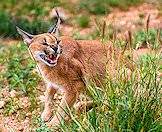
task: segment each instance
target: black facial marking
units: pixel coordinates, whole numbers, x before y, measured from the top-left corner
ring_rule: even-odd
[[[47,40],[44,38],[43,45],[49,46],[48,45]]]
[[[45,50],[44,51],[44,52],[47,56],[48,52]]]
[[[59,47],[57,47],[54,45],[49,46],[55,51],[56,54],[58,48]]]
[[[62,40],[57,40],[57,44],[59,44],[61,41]]]
[[[42,44],[48,46],[48,44],[46,43],[44,43]]]

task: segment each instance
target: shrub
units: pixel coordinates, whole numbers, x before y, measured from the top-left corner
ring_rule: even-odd
[[[159,36],[160,38],[157,37],[157,30],[153,29],[149,29],[148,32],[148,34],[146,31],[142,30],[136,32],[134,36],[134,40],[133,47],[137,49],[138,48],[141,46],[152,46],[150,47],[154,49],[159,47],[160,45],[160,41],[162,41],[158,39],[162,38],[162,31],[160,31]]]
[[[103,1],[102,2],[99,0],[87,0],[89,1],[85,0],[81,0],[83,1],[80,1],[79,6],[80,9],[85,9],[89,11],[90,13],[95,14],[105,14],[109,12],[109,8],[107,6],[107,2]]]
[[[1,19],[0,24],[0,35],[3,37],[10,37],[14,36],[15,38],[16,31],[12,21],[11,15],[10,17],[6,12],[2,11],[0,11],[0,21]]]
[[[84,16],[80,16],[77,18],[77,22],[80,27],[84,28],[89,26],[89,22],[90,20],[88,16],[82,15]]]
[[[3,37],[18,38],[19,36],[19,35],[16,30],[16,25],[20,27],[26,31],[32,34],[37,34],[45,32],[47,32],[49,27],[52,25],[50,21],[49,22],[40,20],[41,19],[36,19],[32,21],[30,21],[27,19],[22,17],[21,19],[16,17],[14,21],[13,18],[7,13],[3,11],[0,11],[0,20],[1,18],[0,25],[0,35]]]

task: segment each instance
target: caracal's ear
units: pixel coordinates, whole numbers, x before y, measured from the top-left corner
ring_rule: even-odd
[[[18,32],[22,37],[25,43],[29,46],[31,43],[34,36],[35,35],[32,35],[24,31],[18,27],[16,25],[16,28]]]
[[[57,15],[57,20],[55,24],[55,25],[52,26],[48,31],[48,33],[55,34],[58,38],[59,36],[59,29],[61,21],[61,19],[57,10],[55,10]]]

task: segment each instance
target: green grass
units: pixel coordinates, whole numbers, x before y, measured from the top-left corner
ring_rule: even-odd
[[[101,91],[94,85],[89,85],[88,88],[92,98],[95,103],[98,107],[93,107],[90,111],[82,113],[79,117],[75,114],[72,114],[72,123],[70,124],[61,126],[61,130],[65,132],[68,131],[80,131],[85,132],[94,131],[99,132],[122,131],[137,131],[135,132],[142,131],[149,132],[153,131],[160,132],[162,128],[162,124],[161,119],[162,119],[161,110],[162,105],[160,92],[162,84],[157,81],[157,72],[159,69],[159,61],[162,61],[162,56],[157,54],[150,56],[142,57],[138,65],[138,69],[133,72],[129,81],[126,81],[121,77],[125,75],[123,71],[123,67],[118,68],[119,72],[114,79],[110,79],[108,74],[106,77],[104,84],[103,82],[103,87]],[[137,73],[139,73],[141,77],[140,79],[137,79]]]
[[[12,38],[18,38],[19,36],[18,32],[17,34],[16,26],[18,26],[25,30],[26,31],[32,34],[37,34],[47,32],[49,28],[52,24],[52,22],[50,21],[46,22],[48,21],[42,21],[42,17],[40,20],[40,18],[36,18],[33,20],[29,20],[26,18],[17,18],[13,20],[12,16],[8,14],[8,13],[4,11],[0,11],[0,20],[1,18],[0,25],[0,34],[2,38],[7,38],[5,37]]]
[[[15,27],[13,25],[11,16],[9,16],[6,12],[2,11],[4,12],[0,11],[0,20],[1,18],[0,27],[0,33],[1,37],[9,37],[13,35],[15,35],[16,31]]]
[[[80,0],[78,4],[80,9],[85,10],[86,10],[91,13],[94,14],[99,15],[106,14],[110,12],[112,7],[119,7],[120,9],[127,10],[129,6],[137,5],[138,4],[144,1],[142,0],[102,0],[104,1],[98,0]]]
[[[40,33],[47,32],[49,28],[53,23],[53,21],[49,19],[48,21],[43,19],[48,18],[50,10],[56,6],[57,6],[61,5],[61,1],[60,3],[59,0],[50,1],[46,1],[44,0],[40,2],[39,0],[28,0],[30,1],[22,0],[21,2],[17,0],[1,0],[0,9],[0,33],[1,37],[3,37],[18,38],[18,34],[15,27],[16,25],[21,27],[23,29],[31,33],[36,34]]]
[[[102,83],[103,86],[99,88],[93,83],[88,85],[88,90],[91,96],[93,101],[95,102],[95,106],[89,112],[84,112],[79,116],[73,111],[69,111],[72,119],[71,123],[67,125],[63,123],[60,128],[61,131],[79,131],[86,132],[93,131],[100,132],[123,131],[139,131],[160,132],[162,128],[162,113],[161,115],[162,104],[161,100],[162,98],[161,94],[162,86],[162,77],[159,81],[157,73],[162,70],[161,64],[162,60],[162,55],[158,50],[161,45],[162,32],[160,30],[159,34],[156,29],[148,29],[148,32],[141,30],[137,31],[132,37],[132,48],[135,49],[147,44],[155,51],[155,53],[143,55],[135,64],[136,68],[131,75],[129,81],[127,81],[123,78],[127,78],[125,66],[118,67],[118,72],[113,79],[109,77],[108,73],[104,83]],[[126,44],[126,42],[122,40],[116,40],[115,45],[120,48],[123,49]],[[86,39],[78,35],[77,38]],[[90,35],[88,38],[90,40],[92,36]],[[105,33],[111,38],[109,34]]]
[[[144,31],[145,30],[140,30],[136,32],[134,36],[134,40],[133,47],[136,48],[143,46],[148,46],[152,48],[153,49],[157,49],[160,43],[162,36],[162,29],[161,31],[160,29],[158,34],[158,30],[153,29],[149,29],[148,32]]]
[[[79,8],[84,10],[85,9],[89,12],[93,14],[98,14],[96,15],[101,14],[105,14],[110,12],[109,9],[108,7],[107,9],[108,6],[106,1],[102,1],[102,2],[99,0],[91,0],[85,1],[87,0],[82,0],[80,1],[79,2]]]
[[[125,80],[127,77],[125,73],[127,69],[122,65],[117,69],[118,71],[115,77],[111,78],[108,72],[102,87],[98,87],[93,83],[88,85],[87,89],[92,98],[95,103],[95,105],[92,109],[87,112],[83,112],[79,117],[73,110],[69,111],[72,119],[71,123],[68,124],[64,123],[60,126],[60,130],[65,132],[70,131],[75,132],[79,131],[84,132],[99,132],[128,131],[155,132],[160,132],[162,128],[162,116],[161,112],[162,106],[161,97],[162,83],[161,85],[162,80],[159,81],[157,75],[158,71],[162,71],[161,63],[162,61],[162,55],[158,51],[160,43],[160,39],[162,35],[161,31],[159,38],[156,29],[149,29],[148,33],[143,30],[136,32],[132,37],[133,41],[133,48],[137,48],[144,44],[148,43],[150,47],[156,51],[154,54],[142,56],[135,64],[136,67],[131,76],[129,81]],[[40,79],[37,74],[33,71],[35,68],[35,64],[31,58],[30,58],[25,45],[21,43],[14,45],[10,46],[0,45],[0,64],[6,68],[0,73],[0,91],[1,89],[9,86],[10,90],[14,89],[21,94],[28,97],[31,103],[30,108],[26,111],[32,111],[39,107],[37,103],[37,99],[38,93],[36,89],[38,83]],[[21,102],[19,102],[19,96],[16,98],[9,97],[7,102],[3,110],[3,115],[9,116],[13,114],[20,110],[25,119],[25,114],[24,110],[21,106]],[[45,123],[40,120],[38,115],[33,114],[32,116],[33,128],[37,127],[36,132],[52,131],[45,124]],[[97,30],[88,36],[80,36],[78,33],[73,36],[77,38],[88,39],[94,39],[100,36],[102,40],[102,35],[100,34],[101,28],[99,31]],[[115,45],[122,49],[126,43],[124,40],[118,41],[116,40]],[[106,31],[106,36],[111,39],[110,35],[113,33],[108,34]]]
[[[2,46],[0,49],[0,64],[1,64],[5,67],[6,67],[4,71],[0,73],[1,76],[0,81],[1,81],[3,85],[0,89],[1,90],[3,89],[1,88],[9,87],[9,90],[13,90],[13,89],[22,94],[18,95],[20,96],[28,96],[31,104],[28,110],[31,111],[33,111],[36,107],[37,109],[37,99],[35,98],[37,95],[37,93],[36,88],[40,80],[40,79],[37,74],[33,71],[35,67],[35,64],[29,56],[27,52],[27,48],[25,45],[25,44],[20,43],[18,44],[10,47],[6,46]],[[18,99],[14,98],[11,97],[7,102],[6,106],[5,104],[5,109],[4,114],[6,115],[10,115],[20,109],[20,103]]]
[[[79,116],[73,111],[69,111],[71,116],[72,120],[70,124],[63,123],[60,127],[60,130],[65,132],[68,131],[80,131],[85,132],[94,131],[98,132],[129,131],[137,131],[160,132],[162,128],[162,113],[161,115],[162,104],[161,100],[162,98],[161,94],[162,86],[162,77],[159,81],[157,73],[162,70],[161,61],[162,63],[162,56],[159,51],[161,44],[162,33],[160,30],[159,34],[156,29],[148,29],[148,33],[144,30],[140,30],[134,33],[132,37],[132,48],[136,49],[146,44],[155,51],[155,53],[143,55],[135,64],[136,68],[131,75],[129,81],[127,81],[123,78],[127,78],[126,74],[126,70],[124,66],[119,67],[116,75],[113,79],[109,77],[109,74],[107,74],[105,81],[99,89],[94,83],[88,85],[88,91],[91,95],[92,99],[95,103],[95,107],[93,107],[89,112],[84,112]],[[115,45],[121,49],[125,48],[126,42],[122,40],[115,40]],[[81,39],[94,39],[91,34],[85,38],[75,33],[74,37]],[[106,31],[106,36],[111,39],[110,35]],[[99,32],[98,37],[99,35],[102,41],[102,38]]]
[[[27,0],[22,0],[21,2],[17,0],[1,0],[0,10],[1,9],[6,11],[13,16],[31,16],[31,20],[32,18],[36,18],[48,15],[48,11],[52,8],[56,6],[62,5],[60,4],[62,3],[58,0],[52,0],[54,1],[46,0],[42,0],[40,3],[40,0],[31,0],[25,1]]]
[[[14,89],[21,88],[22,92],[25,94],[29,93],[31,87],[36,87],[36,86],[38,83],[39,78],[38,78],[37,74],[31,71],[35,68],[35,64],[31,59],[26,51],[27,51],[27,46],[26,48],[25,44],[19,43],[20,44],[10,47],[8,53],[3,53],[3,56],[4,54],[6,58],[5,62],[7,69],[6,74],[5,72],[5,77],[7,78],[10,88],[10,89]],[[18,53],[20,54],[17,54]]]
[[[77,21],[78,25],[83,28],[85,28],[89,26],[90,19],[89,16],[83,15],[81,16],[79,16],[76,21]]]
[[[158,37],[157,29],[149,29],[148,32],[141,30],[134,33],[132,39],[132,48],[137,49],[142,46],[147,45],[156,51],[155,54],[147,55],[142,56],[136,64],[135,70],[131,75],[131,79],[128,81],[125,80],[126,76],[125,74],[126,70],[123,66],[119,67],[117,75],[112,80],[107,73],[105,81],[100,88],[93,83],[88,85],[87,89],[95,104],[93,108],[87,112],[82,112],[80,116],[72,109],[70,113],[72,120],[69,124],[63,122],[59,129],[65,132],[109,132],[120,131],[125,132],[129,131],[154,132],[160,132],[162,129],[162,116],[161,112],[162,108],[162,98],[161,94],[162,86],[162,79],[158,80],[157,73],[162,70],[161,61],[162,63],[162,55],[155,50],[159,49],[162,39],[162,32],[161,30]],[[68,2],[64,2],[57,0],[52,1],[27,0],[29,1],[23,0],[21,2],[17,0],[1,0],[0,9],[0,33],[1,37],[18,38],[18,35],[15,26],[16,24],[28,32],[35,34],[46,32],[51,24],[51,21],[43,20],[48,14],[53,7],[60,5],[75,13],[82,12],[84,15],[77,17],[76,22],[82,28],[88,27],[90,19],[86,16],[87,12],[92,14],[99,15],[106,14],[110,12],[112,8],[117,7],[125,10],[130,6],[134,6],[144,1],[142,0],[103,0],[101,3],[101,0],[80,0],[75,8],[71,8],[71,6]],[[27,112],[32,112],[31,120],[31,127],[36,129],[37,132],[49,132],[51,131],[40,118],[38,113],[32,113],[34,111],[39,107],[37,98],[39,93],[36,88],[39,83],[40,79],[35,71],[35,64],[29,56],[26,45],[19,43],[18,44],[10,46],[3,44],[0,45],[0,65],[5,67],[0,73],[0,91],[5,88],[9,88],[9,90],[16,90],[19,94],[15,97],[8,97],[5,105],[3,109],[3,114],[6,116],[10,116],[19,111],[21,116],[20,118],[24,120]],[[103,23],[100,23],[97,30],[96,28],[90,35],[82,36],[77,32],[72,35],[76,39],[100,39],[105,41],[113,39],[114,28],[109,24],[105,29],[105,37],[102,33],[102,27]],[[21,106],[20,97],[28,97],[31,104],[29,108],[25,109]],[[115,40],[115,45],[120,48],[123,49],[126,44],[126,42],[122,40]],[[143,18],[143,14],[141,14],[140,18]],[[136,77],[140,75],[140,78]]]
[[[39,0],[31,0],[25,1],[27,0],[22,0],[21,2],[17,0],[1,0],[0,9],[0,35],[3,37],[18,38],[18,35],[16,31],[15,26],[17,25],[29,32],[36,34],[44,32],[46,32],[50,26],[53,22],[51,21],[49,17],[49,13],[51,9],[57,6],[61,6],[73,13],[76,14],[80,13],[85,14],[85,11],[87,12],[98,15],[99,14],[105,14],[110,12],[112,7],[117,7],[125,9],[132,5],[134,5],[139,3],[143,0],[132,0],[134,1],[128,0],[122,0],[122,2],[118,0],[103,0],[102,2],[99,0],[86,0],[80,1],[76,4],[70,3],[64,0],[63,1],[57,0],[52,1],[48,0],[46,1],[44,0],[40,2]],[[80,27],[88,27],[89,23],[89,19],[86,15],[82,15],[82,16],[78,18],[77,22]],[[72,7],[74,6],[75,8]]]
[[[46,125],[39,117],[38,120],[37,119],[39,126],[36,130],[36,132],[52,132],[52,130],[46,126]]]

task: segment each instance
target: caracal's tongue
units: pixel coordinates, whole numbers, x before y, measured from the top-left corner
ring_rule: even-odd
[[[54,60],[56,59],[56,56],[52,54],[50,54],[49,57],[49,59]]]

